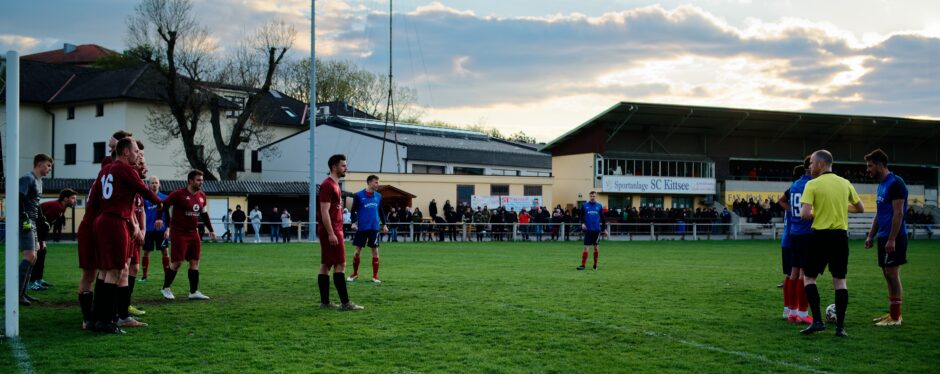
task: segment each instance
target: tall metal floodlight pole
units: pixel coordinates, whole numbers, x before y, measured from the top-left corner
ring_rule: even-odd
[[[310,123],[309,134],[309,204],[310,240],[317,241],[316,217],[317,191],[316,185],[318,177],[315,172],[316,166],[315,148],[316,108],[316,101],[315,60],[316,56],[315,49],[315,0],[311,0],[310,57],[310,78],[308,119]]]
[[[19,216],[18,212],[19,200],[18,186],[19,164],[19,123],[20,89],[19,57],[17,51],[8,51],[6,55],[6,131],[5,198],[6,218],[5,285],[5,336],[11,338],[19,336],[19,282],[17,265],[19,254]]]

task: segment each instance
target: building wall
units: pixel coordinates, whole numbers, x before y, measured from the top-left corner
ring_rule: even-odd
[[[510,195],[523,195],[525,185],[542,185],[542,201],[545,206],[565,205],[565,201],[558,201],[554,195],[553,179],[549,177],[518,177],[496,176],[449,175],[376,173],[380,179],[380,184],[393,186],[417,196],[413,199],[413,206],[420,208],[426,216],[429,203],[433,199],[437,201],[438,209],[442,209],[445,201],[450,200],[453,206],[457,206],[457,185],[474,185],[474,195],[490,195],[490,188],[492,184],[508,184]],[[371,173],[352,172],[347,174],[344,180],[343,189],[349,192],[356,192],[364,188],[366,179]]]
[[[584,153],[572,155],[552,157],[553,185],[554,205],[560,204],[564,206],[568,204],[574,204],[578,201],[587,200],[589,191],[595,190],[595,153]],[[598,199],[602,204],[607,205],[607,198],[605,194],[598,194]]]
[[[382,147],[382,140],[329,126],[321,125],[316,128],[316,177],[312,178],[318,184],[328,173],[327,161],[332,154],[346,154],[347,164],[349,172],[372,172],[379,170]],[[261,151],[262,165],[261,179],[279,181],[303,181],[310,180],[309,173],[309,134],[305,131]],[[384,171],[396,171],[396,157],[394,143],[386,141],[384,167]],[[405,168],[407,155],[407,147],[399,145],[400,164]]]
[[[31,170],[33,157],[39,153],[51,154],[51,119],[39,104],[22,104],[20,109],[19,146],[20,150],[19,157],[20,176]],[[7,156],[6,145],[6,105],[2,104],[0,109],[0,138],[2,142],[4,162]],[[56,167],[62,164],[61,160],[56,160]],[[62,158],[61,154],[56,154],[54,158]],[[63,118],[57,118],[60,124]]]

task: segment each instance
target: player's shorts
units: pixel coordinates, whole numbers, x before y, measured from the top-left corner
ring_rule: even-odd
[[[85,220],[83,219],[79,226],[77,235],[78,257],[79,267],[83,269],[92,270],[97,269],[95,244],[94,225],[93,220]]]
[[[897,235],[895,242],[895,251],[889,255],[885,251],[885,245],[887,241],[887,237],[881,237],[877,238],[878,244],[877,251],[878,249],[878,264],[881,268],[899,266],[907,263],[906,255],[908,244],[908,240],[906,235]]]
[[[367,246],[370,248],[379,248],[381,241],[380,236],[378,230],[360,230],[355,233],[353,244],[355,247],[359,248]]]
[[[338,245],[332,245],[330,244],[328,235],[325,230],[318,230],[318,236],[320,241],[321,253],[321,264],[329,266],[343,264],[346,262],[345,255],[344,235],[342,231],[337,228],[333,228],[338,240]]]
[[[96,259],[97,269],[104,270],[118,270],[122,269],[126,266],[129,256],[129,248],[132,241],[127,230],[128,221],[118,216],[111,214],[102,214],[96,217],[94,227],[98,228],[95,232]]]
[[[791,268],[792,248],[788,246],[781,246],[782,270],[784,275],[788,276],[791,272]]]
[[[584,231],[584,236],[583,243],[585,246],[594,245],[598,245],[600,236],[600,231]]]
[[[34,221],[30,220],[32,227],[30,230],[24,230],[20,229],[19,242],[19,247],[20,251],[34,251],[38,249],[37,237],[37,232],[36,225]]]
[[[170,244],[171,248],[170,253],[171,262],[178,262],[199,260],[201,256],[201,241],[197,232],[185,233],[177,233],[177,231],[171,231],[170,238]]]
[[[143,250],[149,252],[153,251],[156,248],[163,250],[167,249],[169,243],[167,239],[164,239],[164,232],[152,231],[147,231],[145,235]]]
[[[823,273],[827,266],[833,278],[845,279],[847,272],[847,268],[849,253],[849,249],[847,233],[845,230],[815,230],[812,236],[813,243],[807,254],[804,272],[807,277],[814,278]]]
[[[791,257],[789,262],[791,267],[804,268],[806,264],[806,260],[808,253],[812,248],[814,238],[813,234],[795,235],[790,234],[790,253]]]

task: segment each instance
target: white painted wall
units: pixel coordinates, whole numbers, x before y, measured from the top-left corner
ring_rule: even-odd
[[[145,144],[145,154],[151,173],[165,179],[183,179],[190,168],[185,159],[182,141],[176,140],[164,144],[158,143],[148,136],[146,130],[151,110],[165,110],[165,106],[149,102],[116,101],[104,103],[104,116],[95,117],[96,108],[94,103],[75,105],[75,119],[67,120],[67,106],[49,108],[56,118],[55,135],[55,145],[52,144],[52,116],[45,112],[39,104],[25,104],[21,111],[21,170],[31,170],[32,157],[39,152],[51,154],[55,149],[55,178],[93,178],[100,169],[100,164],[93,163],[94,142],[107,142],[113,132],[121,129],[131,132]],[[245,172],[239,174],[239,179],[261,179],[261,173],[251,173],[251,151],[277,139],[283,138],[300,131],[297,127],[270,126],[271,132],[269,139],[245,144]],[[76,144],[76,165],[65,165],[65,144]],[[216,152],[211,136],[211,128],[207,125],[202,127],[200,132],[205,139],[206,152]],[[5,128],[5,104],[0,109],[0,130]]]
[[[32,104],[22,104],[20,111],[20,144],[19,167],[21,174],[25,174],[32,169],[32,161],[34,156],[39,153],[51,154],[51,117],[45,113],[40,105]],[[6,125],[6,104],[0,104],[0,137],[5,143]],[[4,161],[7,156],[5,149],[3,153]],[[56,157],[64,157],[64,154],[60,156],[57,153]],[[61,163],[57,162],[56,167]]]
[[[317,154],[316,176],[317,183],[328,175],[327,159],[334,154],[341,153],[346,155],[349,172],[375,172],[379,170],[382,140],[329,126],[321,125],[316,128],[316,142],[315,147]],[[262,180],[301,181],[309,181],[309,134],[305,131],[262,151]],[[394,143],[386,141],[384,167],[386,172],[396,172],[396,159]],[[407,147],[399,145],[399,153],[402,169],[406,168]]]

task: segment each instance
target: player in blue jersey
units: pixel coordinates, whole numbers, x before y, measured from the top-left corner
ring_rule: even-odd
[[[351,283],[358,278],[358,273],[361,251],[364,246],[370,247],[372,251],[372,265],[373,271],[372,282],[381,283],[378,277],[379,264],[380,228],[382,233],[387,233],[388,229],[382,209],[382,195],[376,191],[379,185],[379,177],[371,174],[367,179],[367,184],[366,188],[356,193],[353,199],[352,218],[352,230],[356,232],[353,243],[356,249],[353,261],[353,274],[346,279]]]
[[[901,316],[902,287],[899,275],[900,266],[906,263],[907,241],[906,223],[904,215],[907,209],[908,190],[904,181],[893,173],[888,170],[888,156],[880,149],[876,149],[864,157],[870,177],[880,181],[877,191],[877,212],[874,218],[865,243],[865,248],[871,248],[874,240],[877,240],[878,264],[883,270],[883,274],[887,283],[889,298],[889,313],[873,320],[877,326],[900,326],[902,321]]]
[[[581,227],[584,234],[582,261],[581,266],[577,267],[577,270],[585,270],[588,253],[588,247],[593,245],[593,269],[597,271],[598,252],[598,248],[600,236],[608,234],[604,227],[606,223],[604,216],[603,206],[596,201],[596,192],[592,190],[589,194],[589,201],[582,205],[581,214]]]
[[[789,257],[786,261],[790,266],[789,276],[785,281],[784,290],[788,322],[797,323],[812,324],[812,318],[807,314],[808,305],[804,290],[802,276],[802,270],[805,265],[806,257],[812,243],[812,220],[802,219],[799,213],[801,206],[800,200],[806,185],[812,178],[809,172],[810,157],[806,157],[803,164],[794,168],[794,176],[800,176],[791,185],[780,199],[779,203],[786,211],[787,240],[789,245],[788,251]]]
[[[167,251],[168,245],[168,233],[163,223],[169,222],[167,211],[157,212],[157,206],[145,200],[146,228],[143,249],[142,268],[143,274],[140,282],[146,284],[148,277],[150,254],[158,246],[162,253],[163,269],[169,268],[169,259]],[[166,199],[167,195],[159,191],[160,181],[157,176],[151,176],[148,182],[149,189],[155,193],[162,199]],[[161,222],[158,222],[158,217]]]

